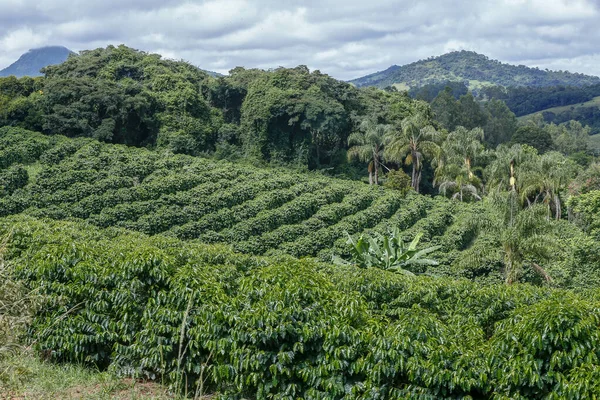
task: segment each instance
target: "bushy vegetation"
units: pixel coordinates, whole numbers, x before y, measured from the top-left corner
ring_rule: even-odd
[[[229,77],[213,78],[186,63],[169,61],[122,46],[83,52],[62,65],[48,68],[44,78],[0,80],[0,126],[0,165],[0,267],[0,302],[0,346],[23,339],[42,356],[53,361],[83,363],[118,375],[163,381],[176,393],[197,397],[210,392],[221,398],[330,399],[471,398],[475,399],[588,398],[598,390],[598,288],[600,284],[600,168],[588,148],[589,129],[576,122],[549,125],[538,116],[520,123],[501,100],[487,100],[482,106],[470,92],[457,97],[450,87],[435,96],[430,105],[395,90],[359,89],[303,67],[267,71],[234,69]],[[29,312],[19,314],[17,305],[35,293]]]
[[[382,123],[398,122],[415,110],[427,107],[403,94],[370,90],[360,91],[353,86],[302,66],[291,69],[280,68],[273,71],[233,69],[228,77],[213,77],[189,63],[161,59],[159,55],[140,52],[124,46],[109,48],[84,51],[61,64],[45,68],[43,77],[18,79],[11,77],[0,79],[0,126],[15,126],[52,135],[62,135],[70,137],[91,137],[105,142],[165,148],[177,153],[198,154],[214,154],[220,158],[236,159],[242,157],[275,164],[291,164],[312,169],[338,167],[346,149],[348,135],[358,127],[365,115]]]
[[[46,295],[47,301],[31,327],[36,348],[56,360],[85,362],[107,366],[124,373],[163,378],[175,385],[188,385],[190,392],[216,391],[224,398],[407,398],[452,398],[468,396],[475,398],[589,398],[596,390],[595,372],[598,367],[598,316],[596,292],[578,293],[525,286],[479,286],[471,282],[421,277],[409,277],[375,269],[323,265],[309,260],[299,261],[290,257],[260,258],[235,254],[222,247],[197,244],[159,237],[152,238],[115,229],[99,230],[82,223],[41,221],[28,217],[3,219],[1,231],[13,230],[6,257],[20,266],[19,276]]]
[[[6,165],[6,171],[23,171],[27,173],[21,186],[0,196],[0,213],[4,216],[21,213],[57,219],[82,219],[98,227],[121,227],[151,235],[160,234],[186,240],[227,244],[237,251],[256,255],[285,253],[298,257],[315,256],[328,261],[334,255],[349,256],[346,232],[357,239],[363,232],[385,234],[398,227],[404,240],[410,240],[422,232],[424,245],[443,245],[436,254],[446,274],[471,277],[499,276],[503,273],[504,257],[493,249],[499,237],[478,227],[474,220],[504,218],[497,214],[497,207],[486,201],[479,209],[467,203],[480,198],[481,182],[477,176],[481,149],[464,143],[459,145],[453,156],[438,160],[437,177],[442,192],[456,200],[416,195],[405,188],[398,190],[279,168],[258,168],[243,164],[99,143],[91,139],[72,139],[56,136],[51,137],[21,130],[2,128],[0,132],[0,161]],[[516,207],[543,202],[547,216],[560,219],[569,177],[574,177],[579,167],[556,152],[539,157],[533,148],[516,145],[488,167],[484,175],[491,188],[509,188],[508,175],[504,170],[513,156],[520,161],[515,166],[520,194]],[[571,286],[570,279],[588,273],[584,270],[576,272],[574,255],[568,251],[544,264],[560,285]],[[468,254],[475,248],[485,251],[490,267],[474,274],[460,262],[463,253]],[[551,163],[565,163],[549,181],[544,172]],[[560,234],[560,223],[547,226],[550,238]],[[585,235],[574,227],[567,233],[572,239]],[[535,277],[523,275],[522,279],[535,281]]]

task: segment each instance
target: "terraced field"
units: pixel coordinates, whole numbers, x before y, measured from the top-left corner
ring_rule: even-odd
[[[315,256],[328,260],[333,253],[346,253],[346,233],[357,235],[366,231],[385,232],[392,227],[399,226],[409,239],[418,232],[425,232],[424,240],[444,245],[444,255],[468,244],[450,235],[458,228],[452,226],[460,205],[444,199],[412,195],[405,198],[395,191],[351,181],[329,178],[321,175],[269,169],[115,145],[102,144],[91,140],[50,137],[6,129],[0,131],[0,162],[5,173],[26,169],[27,178],[0,199],[1,216],[20,213],[56,219],[83,219],[98,227],[121,227],[151,235],[160,234],[186,240],[231,244],[236,251],[259,255],[285,253],[298,257]]]

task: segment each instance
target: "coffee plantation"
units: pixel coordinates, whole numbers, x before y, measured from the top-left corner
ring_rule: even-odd
[[[502,254],[488,251],[496,238],[491,234],[480,230],[476,221],[492,217],[493,209],[484,205],[468,205],[443,198],[423,196],[326,177],[315,173],[302,173],[284,169],[260,168],[248,165],[100,143],[90,139],[70,139],[57,136],[50,137],[14,128],[0,128],[0,159],[4,168],[2,175],[11,183],[0,197],[0,216],[22,213],[39,218],[84,220],[98,227],[120,227],[152,235],[159,234],[184,240],[231,245],[235,251],[255,255],[274,255],[287,254],[296,257],[314,256],[329,262],[333,255],[349,256],[347,233],[357,237],[363,233],[389,233],[392,227],[400,229],[403,240],[412,240],[416,234],[423,234],[422,243],[441,247],[434,255],[441,265],[428,271],[437,274],[496,280],[501,280]],[[547,268],[560,286],[572,286],[571,280],[585,281],[591,271],[578,268],[583,256],[587,260],[590,256],[556,250],[556,255]],[[553,237],[567,236],[575,241],[584,239],[585,234],[562,220],[553,225]],[[475,267],[465,264],[471,254],[484,251],[487,258]],[[535,281],[536,276],[524,276],[526,280]]]
[[[48,296],[30,329],[32,341],[39,351],[58,361],[83,362],[115,369],[118,373],[143,376],[218,394],[221,398],[338,399],[462,398],[485,399],[542,398],[592,398],[596,391],[600,338],[597,327],[600,320],[597,291],[572,291],[528,286],[479,285],[468,281],[406,276],[373,269],[333,266],[312,260],[301,261],[288,256],[267,257],[242,255],[220,245],[206,245],[159,236],[151,237],[116,228],[98,229],[88,223],[41,220],[24,215],[2,219],[0,230],[13,238],[4,258],[16,264],[18,276]]]
[[[51,368],[80,368],[136,383],[148,380],[178,398],[372,400],[413,399],[594,399],[600,397],[600,164],[587,146],[589,129],[574,121],[559,126],[534,118],[519,122],[501,100],[475,98],[470,92],[455,100],[449,87],[427,104],[395,89],[358,88],[302,66],[269,70],[235,68],[227,77],[212,77],[192,65],[119,46],[76,54],[37,78],[0,78],[0,397],[29,398],[21,376],[36,375],[17,361],[26,357]]]

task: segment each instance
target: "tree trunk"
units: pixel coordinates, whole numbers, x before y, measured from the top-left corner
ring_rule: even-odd
[[[554,196],[555,208],[556,208],[555,213],[555,218],[556,220],[560,220],[562,216],[562,213],[560,199],[558,195],[556,195]]]
[[[532,263],[532,266],[535,272],[542,276],[546,282],[550,283],[554,280],[551,277],[542,267],[535,263]]]
[[[378,174],[379,164],[378,155],[374,153],[374,165],[375,169],[374,174],[374,181],[375,185],[378,185]]]
[[[505,283],[508,285],[512,284],[514,282],[513,279],[513,270],[512,272],[513,267],[512,262],[509,257],[506,261],[506,269],[505,274],[506,272],[506,278]]]
[[[369,171],[369,184],[372,185],[373,183],[373,175],[372,171]]]
[[[412,186],[416,193],[419,193],[420,172],[418,168],[418,161],[416,152],[412,151],[411,153],[412,161]]]

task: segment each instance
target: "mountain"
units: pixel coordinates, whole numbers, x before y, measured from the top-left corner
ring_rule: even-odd
[[[14,75],[18,77],[27,76],[41,76],[40,70],[45,67],[51,65],[59,64],[65,61],[70,54],[75,54],[70,50],[61,46],[49,46],[30,50],[24,54],[15,62],[6,68],[0,71],[0,77],[2,77]]]
[[[507,87],[512,86],[520,86],[541,87],[562,85],[567,86],[582,86],[600,83],[600,77],[562,71],[555,71],[543,70],[520,65],[516,66],[489,59],[487,56],[470,51],[457,51],[402,66],[394,65],[385,70],[349,81],[358,87],[367,86],[374,86],[382,88],[390,86],[405,90],[429,84],[453,81],[466,82],[470,89],[474,89],[486,86],[499,85]]]

